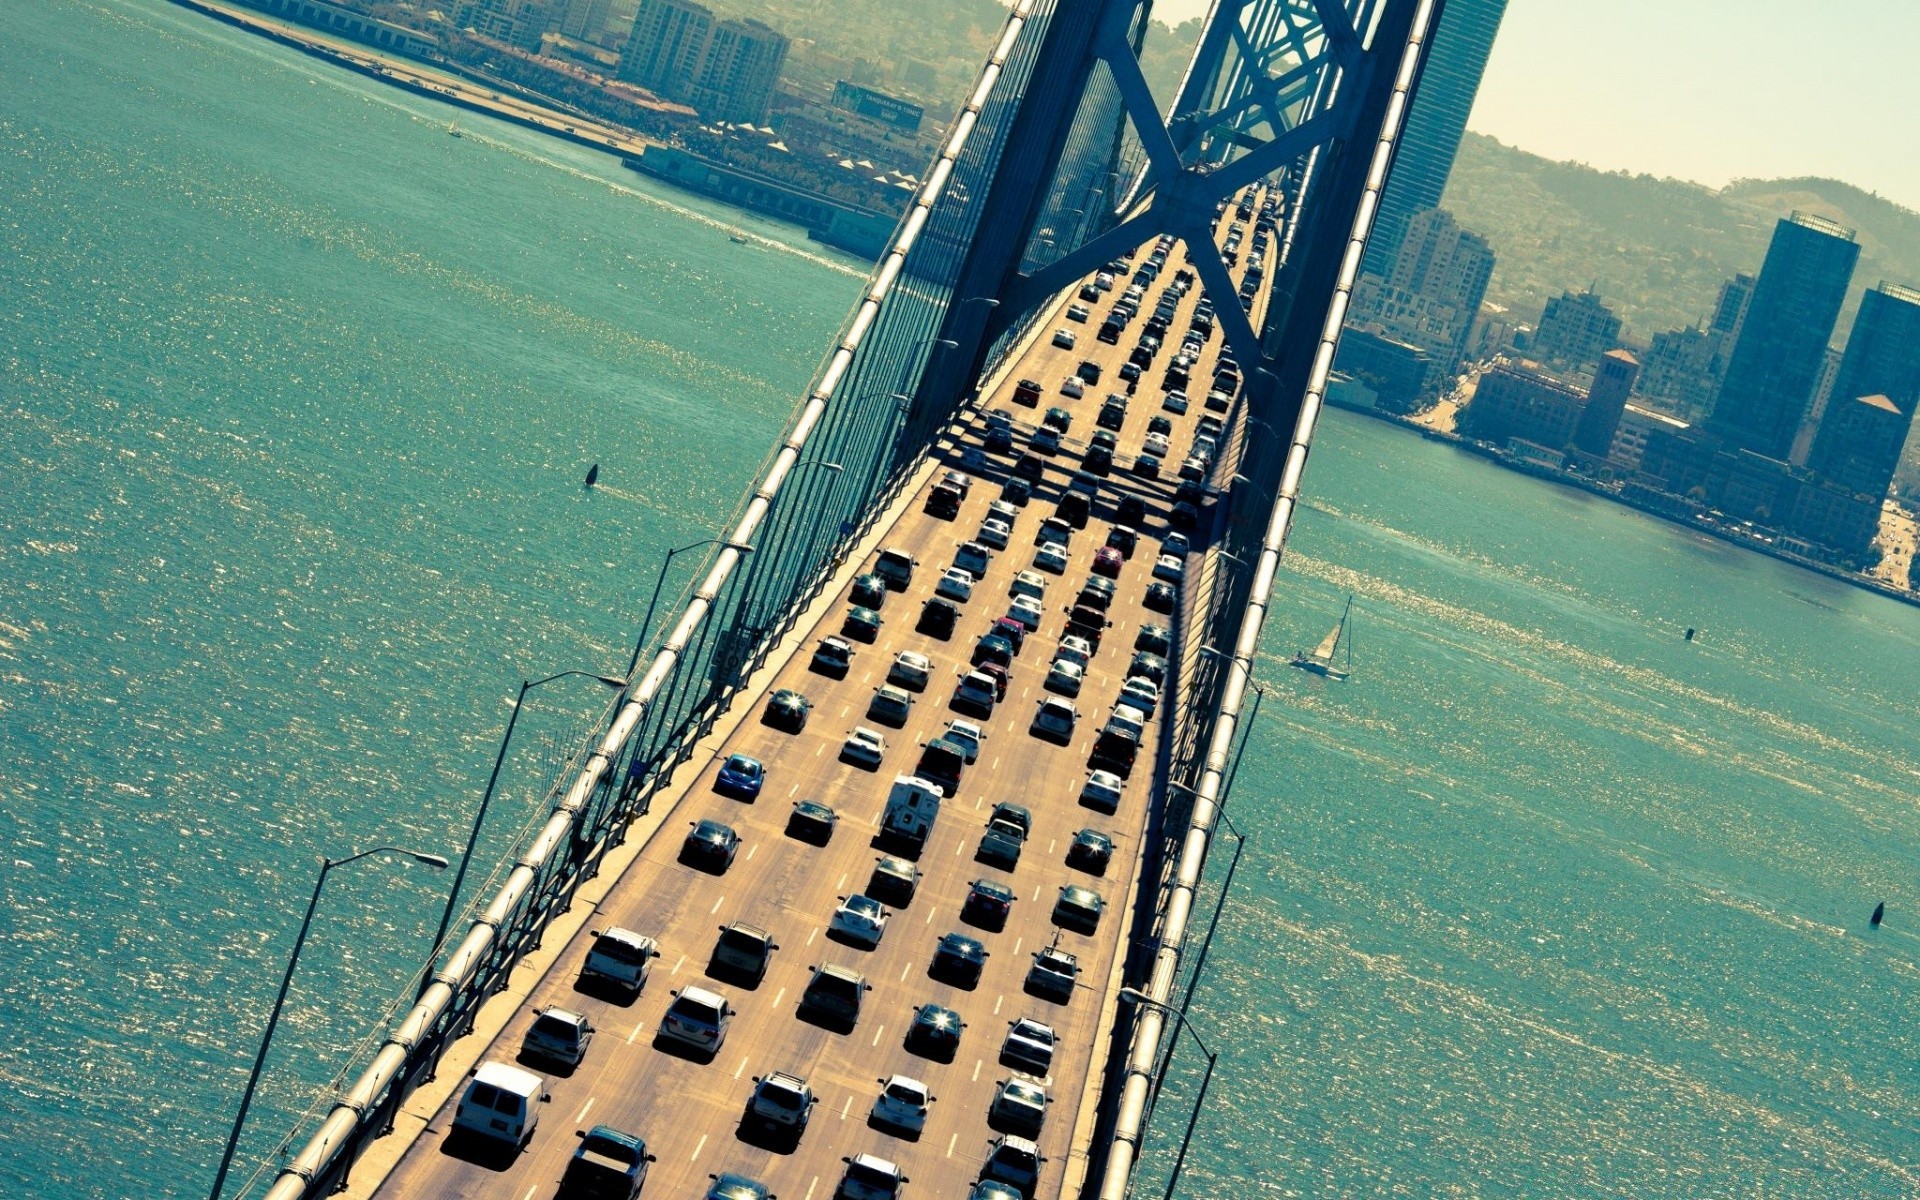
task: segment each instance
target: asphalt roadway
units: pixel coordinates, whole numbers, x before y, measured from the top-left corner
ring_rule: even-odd
[[[898,1163],[908,1177],[905,1197],[967,1197],[995,1135],[986,1118],[997,1084],[1015,1073],[998,1062],[1002,1039],[1013,1020],[1032,1016],[1058,1033],[1041,1148],[1047,1159],[1036,1195],[1059,1195],[1089,1079],[1105,1052],[1102,1001],[1130,914],[1128,895],[1147,818],[1162,703],[1117,813],[1107,815],[1078,803],[1095,734],[1119,692],[1140,624],[1174,622],[1142,607],[1176,481],[1223,338],[1216,331],[1192,372],[1192,412],[1162,413],[1160,380],[1202,292],[1196,284],[1181,301],[1160,354],[1141,379],[1091,521],[1071,539],[1068,570],[1049,577],[1045,622],[1014,661],[1008,695],[981,724],[989,735],[920,855],[921,885],[870,952],[828,939],[826,927],[839,899],[862,890],[879,853],[874,840],[889,784],[957,714],[947,704],[977,637],[1007,609],[1010,579],[1033,564],[1035,531],[1067,484],[1105,394],[1126,387],[1117,377],[1159,295],[1186,261],[1177,245],[1116,346],[1097,342],[1094,331],[1129,281],[1122,275],[1084,323],[1055,322],[1076,335],[1075,349],[1054,347],[1048,329],[944,453],[974,481],[956,520],[929,516],[918,495],[881,545],[906,549],[918,561],[908,590],[887,598],[877,642],[861,645],[843,681],[810,670],[811,647],[838,630],[848,605],[843,594],[771,684],[805,693],[813,708],[803,732],[790,735],[750,717],[714,757],[603,903],[592,927],[624,926],[657,939],[661,950],[646,988],[630,1004],[576,982],[592,938],[576,937],[485,1057],[514,1063],[534,1011],[555,1004],[587,1014],[597,1031],[582,1064],[567,1072],[530,1060],[517,1063],[546,1077],[550,1096],[531,1141],[516,1155],[496,1154],[451,1129],[457,1091],[377,1191],[382,1197],[497,1197],[515,1200],[554,1195],[581,1130],[601,1123],[644,1138],[655,1157],[642,1196],[700,1198],[717,1172],[760,1179],[784,1200],[826,1200],[841,1181],[844,1157],[867,1152]],[[915,632],[916,617],[959,543],[973,538],[1009,470],[1009,455],[963,469],[962,452],[981,445],[986,409],[1014,415],[1016,454],[1046,408],[1056,404],[1072,412],[1069,438],[972,595],[949,641]],[[1139,544],[1122,568],[1106,634],[1087,668],[1074,737],[1064,747],[1029,734],[1050,658],[1123,489],[1140,493],[1149,506]],[[741,1119],[756,1076],[778,1070],[806,1078],[820,1102],[792,1150],[743,1135]],[[721,1050],[707,1063],[653,1040],[672,991],[691,984],[724,994],[737,1012]],[[796,1017],[797,1002],[815,964],[853,967],[872,985],[854,1029],[840,1034]],[[771,931],[780,946],[763,980],[752,990],[705,975],[719,926],[739,921]],[[888,728],[865,716],[869,700],[900,650],[924,652],[935,666],[903,729]],[[925,1082],[935,1097],[922,1136],[912,1140],[868,1125],[881,1079],[900,1073]],[[990,808],[1005,799],[1030,807],[1034,826],[1016,870],[1003,872],[973,859]],[[903,1039],[916,1008],[931,1001],[957,1011],[967,1024],[951,1063],[907,1051]],[[952,930],[980,939],[990,954],[978,986],[968,990],[928,977],[936,939]],[[689,824],[704,817],[728,823],[742,838],[736,861],[721,874],[682,864],[679,853]],[[1064,1005],[1022,990],[1033,953],[1055,941],[1080,959],[1080,985]],[[961,906],[974,879],[999,880],[1017,894],[1006,927],[994,932],[961,922]],[[1061,929],[1050,920],[1056,896],[1064,884],[1090,885],[1107,903],[1094,937]],[[765,789],[750,803],[717,794],[711,785],[724,756],[737,751],[766,763]],[[1158,481],[1126,473],[1154,415],[1173,419],[1172,452]],[[836,809],[839,827],[822,847],[786,835],[788,818],[796,800],[818,800]],[[1066,866],[1069,841],[1083,827],[1108,832],[1117,847],[1103,876]],[[888,749],[878,772],[840,762],[840,744],[856,723],[881,730]],[[1071,401],[1058,389],[1084,358],[1102,364],[1102,381]],[[1015,407],[1011,388],[1023,376],[1043,383],[1039,409]]]

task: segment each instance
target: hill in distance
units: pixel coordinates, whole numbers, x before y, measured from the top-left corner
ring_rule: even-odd
[[[1707,319],[1721,283],[1739,272],[1758,272],[1776,220],[1797,209],[1817,213],[1855,230],[1863,250],[1834,342],[1842,343],[1863,290],[1885,280],[1920,287],[1920,215],[1846,183],[1825,179],[1740,180],[1718,190],[1687,181],[1600,171],[1578,163],[1553,161],[1469,132],[1461,146],[1443,201],[1463,226],[1487,236],[1498,260],[1486,297],[1526,320],[1536,319],[1547,299],[1591,284],[1625,321],[1631,338],[1643,342],[1654,333]]]

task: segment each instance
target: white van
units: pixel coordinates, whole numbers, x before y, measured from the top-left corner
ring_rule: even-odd
[[[516,1150],[525,1145],[532,1135],[538,1122],[538,1104],[546,1098],[545,1082],[541,1076],[503,1063],[489,1061],[479,1067],[460,1102],[453,1123],[454,1129],[513,1146]]]

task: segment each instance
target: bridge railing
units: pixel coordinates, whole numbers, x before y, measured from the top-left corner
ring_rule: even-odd
[[[913,402],[927,373],[970,365],[945,363],[937,333],[949,309],[976,300],[954,297],[952,281],[966,252],[1055,0],[1019,0],[917,194],[786,432],[705,561],[674,620],[641,658],[644,669],[579,745],[574,761],[552,782],[546,807],[468,908],[457,940],[415,978],[384,1031],[377,1031],[282,1147],[305,1141],[274,1168],[264,1165],[241,1191],[246,1195],[271,1169],[270,1200],[325,1195],[339,1188],[369,1141],[391,1130],[396,1110],[417,1086],[431,1078],[447,1046],[470,1030],[478,1008],[497,991],[557,914],[699,741],[908,480],[954,413],[926,410]]]

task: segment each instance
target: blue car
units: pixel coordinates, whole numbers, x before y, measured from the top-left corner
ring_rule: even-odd
[[[764,766],[760,761],[741,754],[734,754],[729,757],[720,769],[713,788],[720,794],[751,802],[760,794],[764,780]]]

